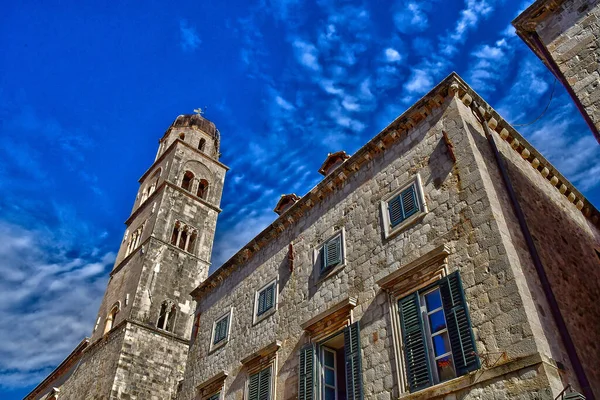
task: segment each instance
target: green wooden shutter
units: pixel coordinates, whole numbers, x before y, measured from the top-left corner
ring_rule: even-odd
[[[266,311],[270,309],[274,306],[275,284],[271,284],[265,291],[265,310],[263,311]]]
[[[259,374],[259,395],[258,400],[270,400],[271,367],[262,370]]]
[[[445,315],[446,317],[448,330],[456,371],[458,376],[463,375],[480,367],[480,362],[476,353],[476,349],[474,337],[459,273],[455,272],[448,276],[440,282],[440,287]]]
[[[266,310],[266,290],[264,290],[259,293],[257,312],[258,317],[259,316],[263,314]]]
[[[360,332],[359,323],[357,322],[344,329],[346,372],[347,400],[363,400],[362,374],[360,336]]]
[[[402,203],[403,220],[406,219],[417,212],[419,209],[419,205],[417,200],[416,191],[416,185],[414,184],[407,188],[401,193]]]
[[[219,400],[220,396],[220,392],[218,392],[214,394],[209,397],[208,400]]]
[[[341,235],[340,235],[332,239],[327,242],[324,247],[324,269],[338,264],[341,262]]]
[[[315,400],[315,383],[314,379],[315,359],[315,352],[313,344],[309,344],[300,349],[299,364],[299,381],[298,400]]]
[[[429,364],[428,354],[419,301],[418,293],[415,293],[399,300],[399,309],[401,320],[402,336],[408,384],[411,392],[430,386],[433,382]]]
[[[259,400],[259,390],[260,376],[260,372],[254,374],[250,376],[248,386],[248,399],[251,400]]]
[[[216,344],[227,337],[228,326],[229,320],[229,316],[227,316],[216,323],[213,344]]]
[[[403,221],[403,216],[401,200],[401,196],[397,196],[388,202],[388,210],[390,219],[390,223],[392,227],[396,226],[398,224]]]

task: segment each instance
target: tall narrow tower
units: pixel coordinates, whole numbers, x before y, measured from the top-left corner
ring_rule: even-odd
[[[219,134],[214,124],[199,115],[182,115],[170,126],[161,140],[155,161],[139,180],[140,186],[117,257],[98,315],[96,325],[80,367],[61,388],[61,398],[172,399],[183,376],[192,327],[195,306],[189,293],[208,276],[211,253],[225,174],[228,168],[219,161]]]

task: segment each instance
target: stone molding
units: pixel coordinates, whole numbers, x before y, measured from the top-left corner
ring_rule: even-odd
[[[228,376],[228,371],[221,371],[215,375],[207,380],[196,386],[196,391],[200,399],[203,399],[220,390],[222,390],[225,381]]]
[[[347,326],[349,322],[352,322],[352,311],[357,304],[357,298],[353,297],[346,297],[345,299],[337,303],[328,309],[318,314],[300,325],[309,335],[314,340],[325,337]]]
[[[507,122],[453,71],[428,93],[385,128],[336,169],[336,173],[329,174],[304,196],[243,247],[195,289],[190,293],[195,300],[199,300],[203,295],[217,286],[263,247],[280,236],[283,231],[300,219],[317,204],[341,188],[345,181],[394,143],[405,139],[419,123],[427,118],[449,98],[456,97],[469,107],[474,99],[480,104],[480,110],[490,128],[506,141],[545,178],[595,225],[600,227],[600,212]]]

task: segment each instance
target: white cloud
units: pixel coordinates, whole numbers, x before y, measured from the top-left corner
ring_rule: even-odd
[[[396,49],[392,48],[388,48],[386,49],[385,50],[385,56],[387,61],[390,62],[398,62],[402,60],[402,56],[400,54]]]
[[[115,260],[113,252],[95,256],[90,255],[75,257],[68,256],[82,250],[76,247],[61,248],[57,245],[63,241],[45,232],[28,230],[13,224],[0,221],[0,272],[4,278],[0,282],[0,320],[11,323],[0,324],[0,387],[20,387],[37,383],[68,355],[82,339],[90,334],[107,279],[106,270]]]
[[[434,83],[431,73],[429,71],[421,69],[413,69],[411,76],[404,86],[404,87],[408,92],[417,94],[421,94],[426,92],[433,87]]]
[[[181,20],[179,25],[180,31],[180,44],[181,48],[185,51],[192,51],[197,49],[202,42],[197,33],[195,28],[189,25],[186,20]]]
[[[465,6],[460,12],[460,16],[453,31],[440,38],[440,51],[447,56],[453,56],[458,50],[458,45],[464,43],[468,36],[469,31],[474,30],[478,25],[481,19],[490,15],[494,9],[495,4],[495,0],[465,0]]]
[[[312,44],[302,40],[297,39],[293,41],[293,45],[295,52],[296,58],[298,62],[307,68],[314,71],[319,71],[321,68],[318,61],[319,57],[319,53],[316,47]]]
[[[424,9],[424,2],[408,1],[404,1],[397,5],[397,10],[394,14],[393,17],[396,28],[403,33],[408,33],[422,31],[426,29],[429,24],[427,15]]]

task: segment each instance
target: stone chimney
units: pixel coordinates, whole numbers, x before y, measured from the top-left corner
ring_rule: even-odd
[[[292,206],[299,200],[300,200],[300,197],[293,193],[292,194],[288,194],[282,195],[276,206],[274,210],[278,215],[282,214]]]
[[[333,153],[329,153],[326,159],[321,166],[318,172],[325,176],[326,176],[344,162],[351,157],[344,151],[340,151]]]

